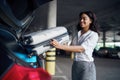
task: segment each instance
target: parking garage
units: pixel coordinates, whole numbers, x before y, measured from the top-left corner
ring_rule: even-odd
[[[90,10],[95,12],[97,16],[99,24],[100,24],[100,36],[98,44],[96,47],[95,54],[96,59],[97,59],[99,63],[100,64],[96,63],[99,70],[99,64],[105,65],[103,64],[105,63],[101,63],[101,60],[98,60],[100,58],[104,60],[103,58],[106,58],[108,62],[112,60],[114,65],[114,59],[117,59],[115,66],[119,67],[119,65],[116,65],[117,64],[119,64],[120,46],[120,23],[120,14],[119,16],[120,10],[120,1],[118,0],[111,1],[107,0],[101,0],[99,1],[95,0],[89,1],[91,0],[74,0],[76,1],[68,0],[45,0],[47,1],[42,0],[38,0],[40,5],[39,7],[34,5],[32,5],[32,10],[31,7],[26,7],[28,6],[27,0],[24,2],[23,0],[15,1],[14,0],[11,2],[8,0],[6,0],[8,4],[4,6],[2,0],[1,0],[0,7],[1,16],[0,17],[0,23],[6,26],[10,25],[13,29],[14,28],[17,34],[17,37],[21,36],[19,35],[27,34],[38,31],[43,31],[49,28],[57,27],[62,26],[66,27],[70,35],[70,36],[74,36],[71,34],[74,34],[74,27],[77,25],[78,21],[78,14],[82,11],[86,10]],[[109,74],[115,75],[111,79],[111,80],[115,79],[115,80],[119,80],[119,77],[114,74],[118,74],[119,72],[112,74],[114,73],[109,72]],[[62,78],[59,76],[61,75],[63,79],[61,80],[70,80],[70,78],[66,78],[66,76],[59,74],[59,75],[55,75],[59,78]],[[32,14],[28,14],[32,16],[27,19],[21,20],[30,12],[34,12],[34,14]],[[8,65],[5,65],[8,66],[8,68],[12,61],[8,61],[10,62],[6,62]],[[119,69],[114,67],[113,72],[117,71],[116,70],[116,69],[119,71]],[[12,10],[9,12],[13,11],[13,15],[11,12],[8,16],[9,10]],[[3,60],[2,59],[0,63],[3,64]],[[67,56],[70,58],[69,55],[62,56],[64,57]],[[58,56],[58,57],[61,56],[61,52]],[[7,57],[4,55],[2,55],[2,57]],[[59,69],[57,67],[57,69],[59,73]],[[26,5],[21,5],[24,3]],[[25,24],[26,23],[24,21],[29,22]],[[101,70],[103,68],[100,68],[100,72]],[[100,73],[98,77],[100,78]],[[28,9],[27,13],[26,10],[26,9]],[[111,65],[113,64],[109,64],[107,65]],[[69,75],[71,74],[67,74],[65,75]],[[109,77],[106,79],[109,79],[110,80]],[[1,66],[6,67],[2,65],[1,65]],[[24,27],[27,26],[27,28]],[[110,59],[110,60],[108,59],[109,57]],[[61,62],[57,61],[59,62],[58,64]],[[25,62],[24,65],[26,65]],[[108,68],[110,67],[108,66],[107,66]],[[8,11],[4,11],[7,10],[8,10]],[[23,16],[21,15],[24,14]],[[5,16],[8,15],[7,17]],[[33,16],[33,15],[34,15],[34,19]],[[16,18],[13,17],[15,16]],[[12,20],[10,19],[13,18]],[[5,59],[8,60],[10,59]],[[108,76],[110,75],[105,75]],[[22,13],[21,11],[22,9]],[[18,24],[17,22],[18,20]]]

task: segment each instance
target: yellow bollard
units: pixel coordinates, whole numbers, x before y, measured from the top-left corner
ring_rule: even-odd
[[[74,58],[74,53],[72,51],[71,56],[72,61]]]
[[[56,56],[55,58],[56,53],[56,49],[54,48],[52,49],[50,49],[50,50],[46,52],[46,62],[45,67],[46,71],[52,75],[55,75],[55,64]]]

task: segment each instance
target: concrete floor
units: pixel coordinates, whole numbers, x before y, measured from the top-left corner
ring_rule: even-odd
[[[97,74],[97,80],[120,80],[120,59],[112,59],[108,58],[110,59],[106,58],[95,58],[95,62]],[[54,76],[52,76],[52,80],[71,80],[71,73],[72,59],[71,61],[70,57],[58,57],[57,55],[56,64],[56,70],[55,68],[56,72]]]

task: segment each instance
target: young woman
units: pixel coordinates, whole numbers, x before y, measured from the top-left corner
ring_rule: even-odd
[[[78,31],[77,37],[79,37],[75,39],[77,39],[77,44],[75,43],[77,45],[69,45],[71,46],[59,44],[59,42],[58,41],[54,39],[51,41],[51,45],[55,46],[54,47],[62,50],[74,52],[75,55],[74,60],[72,67],[72,80],[96,80],[96,69],[94,63],[94,59],[92,55],[94,49],[98,41],[99,36],[98,36],[99,34],[97,29],[98,25],[96,19],[96,17],[94,13],[90,11],[84,11],[86,12],[81,12],[79,15],[79,23],[77,27]],[[74,38],[73,40],[75,40]]]

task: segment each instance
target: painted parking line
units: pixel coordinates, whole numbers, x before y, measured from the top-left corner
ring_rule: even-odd
[[[67,76],[63,75],[63,72],[61,68],[56,64],[56,75],[54,75],[52,76],[52,80],[68,80]]]
[[[57,73],[63,73],[59,66],[56,65],[56,69]]]
[[[52,80],[67,80],[69,79],[65,76],[52,76]]]

